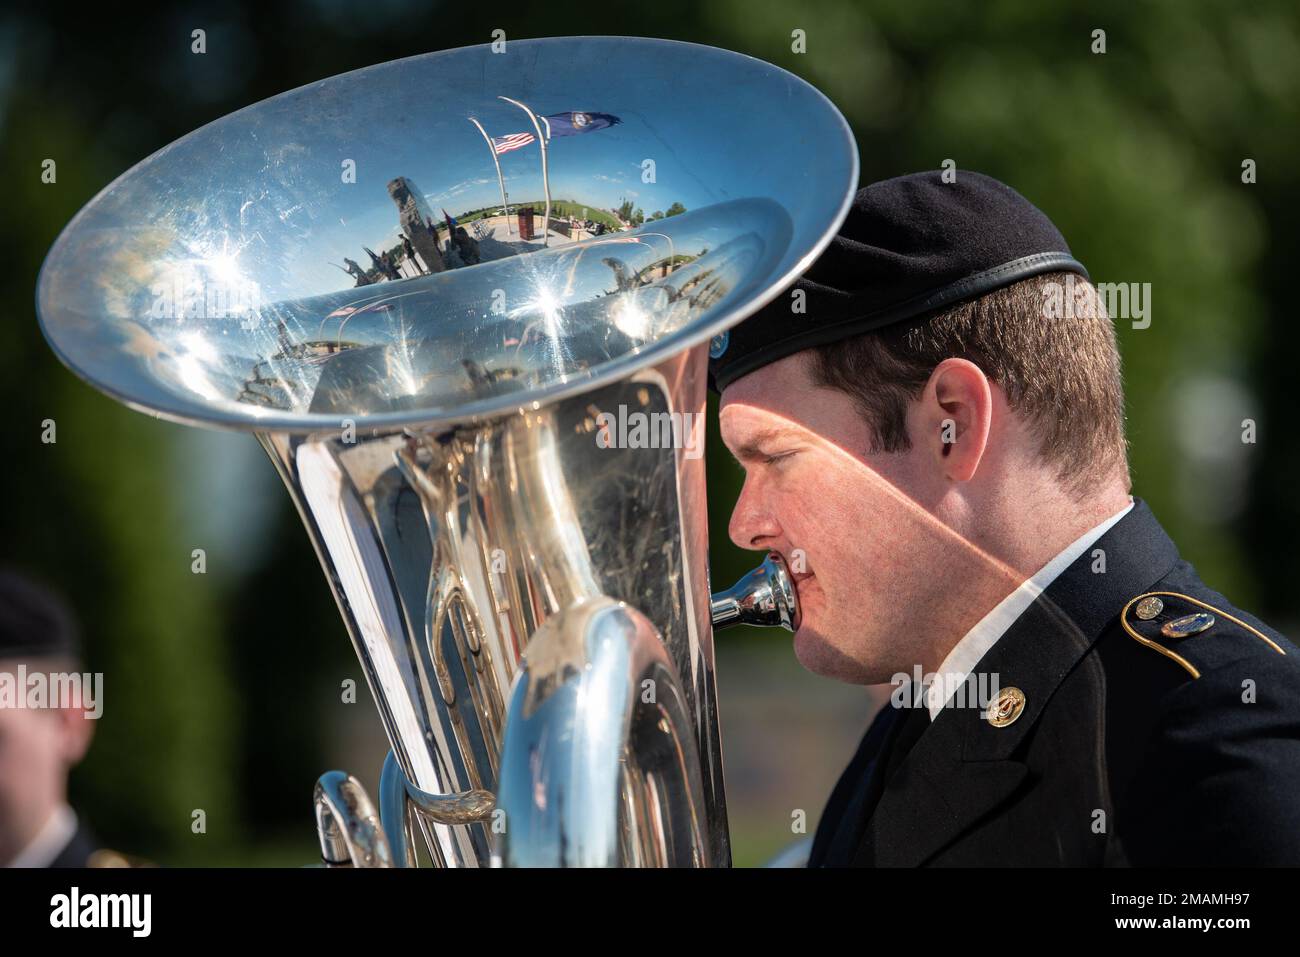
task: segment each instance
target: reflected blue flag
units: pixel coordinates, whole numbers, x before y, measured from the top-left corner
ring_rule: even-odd
[[[570,136],[610,127],[621,122],[620,118],[612,114],[595,112],[572,111],[544,116],[551,137]]]

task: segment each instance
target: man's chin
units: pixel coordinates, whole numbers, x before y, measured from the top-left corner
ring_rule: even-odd
[[[820,676],[854,684],[868,684],[869,673],[862,665],[830,644],[825,637],[805,624],[794,634],[793,647],[795,657],[806,670]]]

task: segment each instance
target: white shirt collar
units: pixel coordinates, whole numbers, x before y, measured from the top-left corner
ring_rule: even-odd
[[[5,866],[9,868],[44,868],[50,866],[72,839],[76,832],[78,824],[76,813],[66,804],[62,804],[50,814],[43,826],[24,849]]]
[[[1135,506],[1131,497],[1128,505],[1078,538],[1059,553],[1031,578],[1022,584],[985,615],[951,650],[937,670],[931,684],[940,686],[934,690],[948,689],[948,695],[940,702],[940,693],[926,694],[925,700],[933,722],[975,666],[1011,626],[1053,581],[1107,531]]]

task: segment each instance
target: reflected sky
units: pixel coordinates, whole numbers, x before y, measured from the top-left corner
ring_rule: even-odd
[[[821,94],[791,74],[752,58],[691,44],[614,37],[512,41],[501,54],[482,46],[396,61],[315,83],[249,107],[197,130],[134,167],[80,212],[49,253],[38,291],[38,307],[47,337],[65,362],[110,394],[169,417],[242,427],[304,427],[344,413],[387,425],[420,413],[433,418],[491,411],[493,400],[507,393],[537,394],[626,371],[742,315],[809,260],[838,224],[857,178],[857,155],[843,118]],[[607,212],[627,200],[647,214],[677,205],[687,212],[634,230],[607,214],[603,223],[542,226],[543,181],[538,143],[498,156],[510,204],[536,203],[535,237],[520,236],[518,220],[501,216],[474,222],[464,214],[502,205],[493,157],[471,116],[493,137],[533,130],[529,116],[501,96],[519,100],[539,115],[579,110],[615,114],[616,126],[548,141],[550,197]],[[453,237],[442,223],[444,209],[467,231]],[[404,214],[399,178],[416,198]]]

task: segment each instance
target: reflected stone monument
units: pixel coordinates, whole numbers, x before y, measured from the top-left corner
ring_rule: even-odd
[[[436,234],[429,227],[433,217],[417,187],[407,177],[398,177],[388,183],[388,190],[398,209],[401,228],[425,265],[426,271],[441,272],[446,268],[438,247]]]

